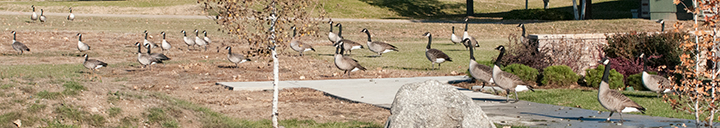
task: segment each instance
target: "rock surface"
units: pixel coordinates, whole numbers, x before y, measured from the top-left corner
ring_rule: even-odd
[[[428,80],[428,81],[403,85],[398,91],[393,102],[391,109],[391,115],[388,120],[389,122],[388,127],[393,128],[454,128],[458,127],[465,128],[496,128],[492,122],[477,104],[474,103],[471,98],[461,93],[453,86],[441,83],[436,80]]]

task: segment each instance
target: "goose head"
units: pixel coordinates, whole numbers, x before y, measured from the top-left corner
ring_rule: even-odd
[[[431,35],[431,33],[429,32],[427,32],[422,35],[426,37],[432,36]]]
[[[502,45],[499,46],[494,49],[501,51],[505,51],[505,47]]]

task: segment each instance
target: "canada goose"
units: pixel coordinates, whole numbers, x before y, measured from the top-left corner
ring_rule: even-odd
[[[516,99],[515,102],[519,101],[519,99],[517,93],[518,89],[528,89],[532,91],[534,91],[531,86],[529,86],[521,79],[517,76],[511,73],[506,72],[501,70],[499,66],[503,56],[505,52],[505,48],[501,45],[495,49],[501,51],[496,60],[492,70],[492,78],[494,83],[506,91],[508,95],[506,95],[506,101],[509,101],[509,94],[514,91]]]
[[[147,54],[151,56],[151,57],[156,59],[162,61],[170,60],[170,58],[165,55],[161,53],[151,53],[151,48],[150,44],[146,44],[145,46],[147,50]]]
[[[454,44],[461,43],[462,41],[462,39],[455,34],[455,28],[456,27],[452,26],[452,31],[451,40]]]
[[[46,20],[46,16],[45,18],[43,9],[41,9],[41,13],[39,18],[40,22],[43,22],[43,24]]]
[[[598,100],[602,106],[611,112],[609,116],[606,121],[610,121],[612,114],[616,112],[620,114],[622,123],[624,120],[621,113],[628,112],[640,112],[644,114],[645,108],[644,108],[621,93],[616,90],[609,88],[609,80],[608,80],[611,63],[609,59],[604,58],[600,61],[605,67],[603,75],[602,80],[599,86],[598,96]]]
[[[493,83],[492,76],[492,68],[489,66],[482,64],[477,63],[476,58],[475,60],[473,49],[470,49],[470,54],[469,71],[472,77],[484,83],[482,87],[483,89],[486,84],[491,84]],[[469,42],[470,40],[471,39],[466,39],[462,41],[465,42]]]
[[[84,61],[83,66],[87,68],[94,71],[98,69],[103,67],[107,67],[108,64],[104,62],[94,59],[88,59],[88,55],[86,54],[84,54]]]
[[[158,47],[158,45],[149,40],[148,39],[148,33],[146,29],[143,33],[145,34],[144,39],[143,46],[149,44],[150,44],[152,48],[154,48]]]
[[[36,14],[34,5],[31,5],[32,11],[33,11],[31,16],[31,20],[34,22],[34,21],[38,20],[38,15]]]
[[[335,56],[334,61],[337,68],[344,71],[344,74],[347,74],[347,77],[350,77],[350,72],[355,72],[353,71],[361,70],[365,71],[367,69],[366,68],[360,65],[356,60],[346,56],[342,55],[342,53],[344,49],[342,48],[344,44],[343,42],[339,42],[338,46],[336,48]]]
[[[231,47],[227,46],[229,47],[226,47],[226,50],[228,50],[228,56],[227,56],[229,61],[233,63],[235,63],[237,69],[238,68],[239,68],[238,64],[243,63],[248,61],[252,61],[242,54],[240,54],[232,53]]]
[[[382,53],[386,53],[392,51],[399,51],[396,47],[390,44],[384,42],[378,41],[374,41],[374,43],[371,39],[371,36],[369,32],[366,28],[365,28],[361,30],[361,32],[365,32],[367,34],[368,38],[367,45],[370,50],[376,53],[378,53],[378,57],[382,55]]]
[[[103,67],[107,67],[108,64],[104,62],[94,59],[88,59],[88,55],[86,54],[83,55],[84,59],[83,66],[86,68],[91,70],[94,77],[95,75],[96,77],[95,70],[97,70]],[[99,78],[102,79],[102,77]]]
[[[82,35],[83,34],[79,33],[75,36],[78,36],[78,47],[77,47],[80,52],[84,52],[85,51],[90,50],[90,46],[82,42]]]
[[[670,80],[664,77],[658,75],[654,75],[647,73],[647,67],[645,66],[645,62],[648,58],[644,58],[644,53],[643,53],[639,56],[642,60],[643,66],[643,70],[641,78],[642,78],[643,85],[650,90],[655,92],[658,93],[666,93],[671,92],[672,85]]]
[[[196,28],[195,32],[196,36],[195,38],[195,42],[197,46],[203,46],[206,52],[207,48],[207,44],[206,43],[202,38],[198,37],[199,32]]]
[[[137,58],[139,63],[143,65],[143,68],[147,67],[147,65],[155,64],[158,63],[162,63],[162,61],[160,60],[158,60],[152,57],[148,54],[146,53],[142,53],[141,50],[142,45],[138,42],[135,43],[135,44],[138,48],[138,56]]]
[[[171,49],[172,47],[166,40],[166,34],[163,30],[161,33],[162,34],[162,38],[161,47],[163,51],[166,51]]]
[[[432,49],[431,46],[432,36],[430,32],[427,32],[423,35],[427,37],[428,37],[428,43],[426,46],[426,50],[425,54],[428,60],[431,61],[431,65],[434,70],[434,64],[437,63],[439,68],[440,66],[440,64],[446,61],[452,61],[450,57],[448,55],[441,51],[437,49]]]
[[[332,43],[334,44],[341,40],[341,38],[337,35],[334,33],[333,32],[333,22],[331,18],[328,23],[330,24],[330,29],[328,34],[328,38],[331,42]]]
[[[182,30],[181,32],[182,32],[184,36],[183,39],[184,41],[188,47],[188,52],[190,49],[190,47],[195,45],[194,39],[193,41],[190,37],[187,37],[186,31]]]
[[[335,25],[338,27],[339,27],[338,37],[340,38],[339,42],[340,41],[344,43],[343,48],[345,52],[342,54],[348,53],[346,54],[351,54],[351,51],[357,49],[361,49],[364,47],[359,43],[346,39],[342,36],[342,25],[343,24],[339,23]],[[335,42],[334,46],[336,47],[340,44],[337,42]]]
[[[67,20],[74,21],[75,16],[72,12],[72,8],[70,6],[69,10],[70,8],[70,14],[68,15]]]
[[[528,37],[526,35],[526,29],[523,23],[521,23],[516,27],[520,27],[522,31],[521,36],[524,38]]]
[[[464,40],[465,39],[469,39],[472,41],[468,43],[463,42],[465,43],[463,44],[466,48],[470,48],[479,47],[479,45],[477,41],[474,37],[469,35],[467,31],[468,31],[468,27],[469,25],[468,20],[470,19],[466,18],[465,19],[465,27],[462,39]]]
[[[12,32],[13,35],[12,46],[14,50],[19,52],[20,55],[22,55],[24,51],[28,51],[29,52],[30,50],[26,45],[18,41],[16,41],[16,33],[17,32],[13,31]]]
[[[291,27],[293,31],[293,35],[292,39],[290,43],[290,47],[294,50],[300,53],[300,56],[303,56],[303,52],[306,51],[315,51],[315,49],[310,45],[306,44],[298,39],[296,37],[296,27],[292,26],[294,27]]]
[[[207,34],[206,30],[203,30],[204,35],[203,40],[204,41],[205,41],[207,45],[210,45],[212,42],[210,38],[206,36],[208,35]]]

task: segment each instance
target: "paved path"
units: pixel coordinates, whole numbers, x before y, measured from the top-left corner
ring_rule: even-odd
[[[522,101],[515,103],[502,103],[498,101],[505,101],[505,97],[459,89],[462,92],[475,100],[495,123],[539,127],[581,127],[585,128],[590,127],[630,127],[668,127],[684,123],[688,126],[694,125],[690,120],[627,114],[622,114],[626,122],[622,125],[604,122],[609,113],[607,112],[598,113],[598,111],[570,107],[566,107]],[[463,76],[442,76],[438,77],[389,78],[375,79],[347,79],[325,80],[289,81],[280,81],[280,88],[310,88],[325,92],[336,97],[359,102],[371,104],[381,107],[389,108],[398,89],[403,85],[408,83],[421,82],[428,80],[437,80],[445,83],[450,82],[465,81],[468,79]],[[233,90],[265,90],[272,89],[272,81],[262,81],[260,82],[218,82],[216,84],[225,86]],[[615,113],[611,121],[619,121],[619,115]]]

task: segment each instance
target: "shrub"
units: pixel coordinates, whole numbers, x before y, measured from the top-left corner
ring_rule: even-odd
[[[510,34],[508,38],[510,42],[506,46],[506,52],[502,59],[500,63],[503,65],[508,65],[517,63],[518,64],[522,64],[536,69],[540,72],[548,66],[552,65],[549,60],[549,49],[538,50],[537,43],[530,43],[528,39],[526,38],[523,39],[522,37],[516,34]],[[495,57],[492,62],[497,61]]]
[[[554,66],[550,66],[544,69],[543,74],[542,84],[547,85],[551,84],[555,85],[566,86],[573,84],[575,84],[579,77],[575,72],[573,72],[571,68],[567,66],[563,65],[556,65]]]
[[[503,71],[511,73],[519,77],[523,80],[526,81],[533,81],[533,82],[537,80],[537,77],[539,73],[537,70],[531,67],[521,64],[512,64],[507,66],[502,69]]]
[[[594,88],[598,88],[602,78],[602,76],[604,72],[605,66],[600,64],[597,68],[593,69],[587,69],[586,71],[586,75],[585,79],[588,84]],[[609,86],[611,89],[615,89],[619,88],[624,87],[623,80],[623,75],[619,73],[614,69],[611,69],[609,79]]]
[[[510,11],[507,15],[503,15],[503,19],[514,19],[533,20],[571,20],[575,17],[570,12],[562,10],[556,9],[521,9],[519,10],[514,10]]]
[[[636,60],[641,53],[645,53],[648,56],[660,56],[656,59],[648,60],[646,66],[655,67],[665,65],[672,70],[677,65],[681,63],[679,57],[681,53],[680,44],[684,40],[684,36],[688,36],[690,34],[683,32],[669,32],[665,33],[652,34],[642,33],[638,33],[618,34],[607,37],[608,45],[602,49],[609,58],[626,58],[630,60]],[[623,74],[627,76],[631,74]]]

